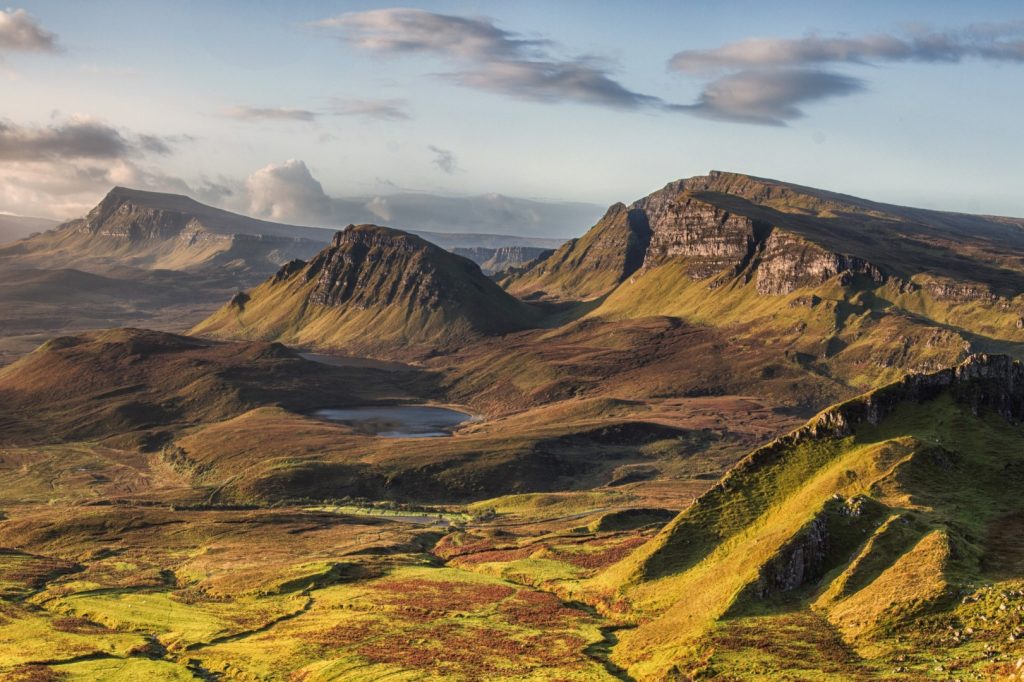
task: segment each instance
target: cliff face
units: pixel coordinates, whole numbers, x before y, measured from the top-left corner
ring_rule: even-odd
[[[273,339],[326,348],[343,348],[377,356],[397,350],[413,355],[426,349],[441,350],[479,335],[501,334],[531,325],[535,312],[506,293],[469,260],[446,251],[412,234],[373,225],[350,225],[308,263],[293,261],[282,267],[275,275],[241,299],[233,301],[195,328],[194,333],[222,337]]]
[[[712,198],[716,192],[739,196],[748,201],[774,203],[794,200],[793,193],[744,177],[714,172],[709,175],[677,181],[634,203],[631,208],[644,214],[651,230],[650,245],[644,257],[644,268],[653,268],[671,261],[683,262],[690,277],[699,280],[719,275],[727,277],[743,273],[745,281],[755,280],[758,293],[765,295],[787,294],[799,288],[819,285],[840,274],[863,274],[879,284],[887,278],[880,268],[863,258],[830,249],[797,233],[778,227],[764,216],[742,214],[715,204]],[[821,206],[836,206],[831,202],[821,202]]]

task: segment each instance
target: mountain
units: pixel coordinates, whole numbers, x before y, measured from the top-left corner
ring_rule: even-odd
[[[972,352],[1007,352],[1024,357],[1024,220],[948,213],[894,206],[761,178],[714,171],[707,175],[677,181],[627,207],[617,204],[589,233],[503,283],[513,294],[583,299],[608,294],[586,314],[604,320],[670,315],[690,323],[730,330],[734,338],[785,348],[786,357],[822,375],[834,377],[862,389],[893,380],[907,370],[927,371],[958,362]]]
[[[650,239],[650,231],[645,214],[619,203],[610,207],[602,219],[581,238],[570,240],[548,257],[540,260],[521,273],[512,274],[503,284],[512,294],[523,297],[567,299],[589,299],[607,293],[635,272],[642,264]]]
[[[253,219],[204,205],[185,196],[114,187],[85,217],[64,223],[56,229],[19,243],[0,248],[0,263],[13,262],[26,267],[71,267],[81,269],[94,269],[117,266],[177,270],[226,269],[262,278],[290,259],[314,255],[330,237],[327,230],[284,225]]]
[[[20,267],[66,267],[91,270],[122,266],[152,269],[195,270],[227,269],[241,276],[243,282],[255,283],[276,271],[283,264],[295,259],[308,259],[329,243],[335,231],[324,228],[289,225],[252,218],[202,204],[186,196],[115,187],[85,217],[61,224],[56,230],[36,236],[25,242],[0,248],[0,264],[13,263]],[[527,246],[553,247],[561,244],[561,240],[502,235],[419,232],[420,236],[445,248]],[[0,217],[0,230],[4,229],[7,217]],[[33,223],[35,232],[41,228]]]
[[[508,332],[528,326],[537,317],[533,310],[504,292],[471,261],[448,252],[411,234],[373,225],[350,226],[336,234],[331,244],[308,262],[293,261],[251,292],[238,295],[227,305],[192,330],[196,334],[217,337],[273,339],[313,347],[333,347],[376,356],[388,350],[411,353],[455,347],[469,339]]]
[[[554,251],[541,247],[519,246],[501,246],[496,248],[480,247],[458,247],[451,249],[452,253],[468,258],[479,265],[485,274],[493,275],[511,268],[522,268],[530,264],[535,260],[545,258]]]
[[[58,223],[48,219],[28,217],[0,213],[0,244],[12,242],[52,228]]]
[[[752,678],[851,679],[910,679],[938,668],[968,672],[971,666],[1000,660],[974,653],[1013,647],[1020,619],[1018,606],[1007,607],[1007,589],[1016,596],[1021,581],[1004,582],[1024,570],[1024,505],[1017,491],[1024,482],[1024,365],[1005,356],[974,355],[956,367],[908,377],[824,411],[801,428],[750,453],[715,486],[635,552],[594,579],[588,587],[612,610],[626,613],[639,626],[622,634],[612,658],[636,679]]]

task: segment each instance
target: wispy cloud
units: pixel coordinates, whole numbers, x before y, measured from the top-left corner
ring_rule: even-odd
[[[718,120],[773,125],[783,125],[804,115],[803,104],[835,97],[852,95],[867,90],[865,80],[831,71],[830,67],[845,65],[857,66],[908,62],[953,64],[972,59],[1024,64],[1024,21],[972,25],[960,30],[939,32],[920,28],[900,34],[894,33],[858,37],[809,35],[798,39],[770,38],[749,38],[709,49],[679,51],[668,61],[669,69],[682,74],[713,79],[705,84],[697,102],[691,105],[673,105],[672,109]]]
[[[920,29],[906,34],[882,34],[860,37],[825,37],[814,34],[796,39],[752,38],[705,50],[687,50],[676,53],[669,61],[670,69],[691,74],[710,74],[733,70],[776,67],[803,67],[842,63],[861,64],[896,62],[956,63],[969,58],[997,61],[1024,63],[1024,21],[994,24],[978,24],[956,31],[935,32]]]
[[[567,100],[613,108],[632,109],[643,107],[659,107],[665,105],[661,99],[631,91],[609,76],[605,70],[584,60],[576,61],[509,61],[487,62],[476,67],[444,76],[461,85],[533,101],[551,103]]]
[[[550,40],[525,37],[498,27],[490,20],[442,14],[416,9],[395,8],[344,14],[317,22],[315,26],[335,32],[342,41],[359,49],[385,55],[431,54],[458,64],[458,69],[441,77],[460,85],[516,98],[548,103],[568,101],[616,108],[663,107],[662,99],[632,91],[613,78],[608,68],[596,60],[580,57],[569,59],[555,57],[553,52],[558,46]]]
[[[441,171],[449,175],[454,174],[458,168],[457,160],[453,152],[449,150],[440,148],[429,144],[428,148],[434,155],[433,164]]]
[[[671,109],[717,120],[766,125],[783,126],[788,121],[803,117],[802,104],[837,96],[844,96],[862,91],[865,87],[862,80],[850,76],[822,71],[786,69],[782,70],[748,70],[728,75],[713,81],[705,86],[697,103],[690,105],[672,105]]]
[[[392,8],[345,14],[315,22],[314,26],[330,29],[339,29],[343,40],[359,48],[384,53],[434,53],[462,59],[488,61],[519,58],[541,50],[549,45],[548,41],[522,38],[513,33],[498,28],[489,20],[434,13],[417,9]]]
[[[353,116],[381,120],[388,120],[393,121],[410,119],[407,101],[400,99],[359,99],[335,98],[332,102],[330,108],[331,113],[341,116]]]
[[[180,136],[163,136],[143,134],[112,126],[100,120],[82,115],[76,115],[44,126],[21,124],[6,120],[0,120],[0,207],[17,213],[64,218],[79,214],[95,203],[96,195],[106,191],[114,184],[204,196],[204,186],[193,188],[180,179],[148,165],[149,160],[171,154],[177,146],[191,138]]]
[[[312,122],[318,117],[316,112],[300,109],[268,107],[235,106],[224,109],[224,115],[241,121],[293,121]]]
[[[9,121],[0,121],[0,161],[37,161],[67,159],[108,159],[123,158],[149,153],[170,154],[169,138],[147,135],[130,135],[100,121],[86,117],[77,116],[60,123],[42,127],[20,125]]]
[[[57,41],[57,36],[43,28],[34,17],[30,15],[23,9],[0,10],[0,54],[7,51],[38,52],[58,52],[60,48]]]

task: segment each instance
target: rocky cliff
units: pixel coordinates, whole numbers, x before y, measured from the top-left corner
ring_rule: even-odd
[[[529,326],[535,319],[533,310],[508,295],[471,261],[443,250],[414,235],[375,225],[350,225],[308,263],[290,262],[256,289],[236,299],[194,329],[194,333],[222,337],[274,339],[324,348],[342,348],[378,356],[393,351],[407,355],[450,348],[477,336],[504,333]]]
[[[580,300],[601,298],[587,315],[607,319],[672,316],[694,324],[728,328],[746,343],[783,346],[785,360],[847,383],[856,391],[887,383],[907,372],[929,371],[961,361],[972,352],[1005,352],[1024,357],[1024,221],[899,207],[777,181],[715,171],[676,181],[629,205],[617,204],[586,235],[565,245],[553,255],[501,280],[508,291],[516,296]]]
[[[509,246],[487,247],[456,247],[450,250],[455,254],[468,258],[479,265],[482,271],[488,275],[495,275],[511,268],[521,268],[536,260],[545,258],[552,254],[554,250],[541,247],[511,245]]]

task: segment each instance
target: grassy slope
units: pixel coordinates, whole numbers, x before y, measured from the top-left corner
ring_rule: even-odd
[[[872,641],[918,632],[905,624],[920,616],[949,607],[954,586],[991,578],[983,560],[989,526],[1006,515],[1023,511],[1009,476],[1020,476],[1016,456],[1024,432],[994,414],[976,418],[969,409],[945,397],[922,405],[904,405],[877,427],[863,425],[848,439],[803,440],[785,448],[763,466],[741,468],[667,527],[658,538],[593,581],[589,589],[618,588],[641,625],[623,636],[614,658],[643,680],[677,667],[680,672],[729,668],[728,656],[715,658],[707,646],[716,632],[744,613],[776,618],[795,609],[819,613],[867,655],[879,653]],[[817,516],[827,519],[835,544],[822,569],[825,575],[780,601],[752,596],[761,574]]]
[[[455,347],[480,335],[505,332],[534,324],[538,317],[534,311],[502,291],[469,260],[444,251],[412,235],[374,226],[359,226],[342,233],[346,238],[325,250],[303,268],[269,279],[251,291],[244,306],[227,305],[191,330],[194,334],[224,338],[271,339],[314,348],[341,349],[369,356],[422,353],[429,350]],[[355,290],[350,300],[320,304],[311,299],[324,288],[322,268],[329,268],[332,285],[344,283]],[[416,295],[433,287],[437,292],[431,304],[419,303]],[[366,250],[361,249],[362,240],[370,244]]]
[[[520,297],[541,296],[546,298],[584,300],[596,298],[610,291],[640,265],[644,238],[644,233],[630,224],[628,209],[622,204],[614,204],[601,220],[581,237],[569,241],[547,258],[502,283],[509,292]]]
[[[589,317],[611,320],[669,314],[692,324],[718,327],[738,338],[778,344],[816,373],[840,379],[854,387],[864,389],[894,381],[907,371],[929,371],[961,361],[968,347],[975,351],[1004,352],[1024,358],[1024,329],[1017,328],[1018,310],[1024,308],[1024,298],[1003,304],[976,302],[953,303],[928,297],[923,287],[914,293],[901,293],[894,284],[878,285],[864,279],[843,287],[835,278],[818,287],[805,287],[780,296],[759,295],[752,284],[735,278],[713,288],[708,286],[717,278],[694,281],[687,276],[685,264],[670,262],[620,285]]]

